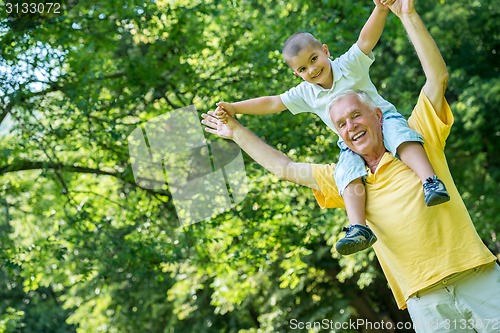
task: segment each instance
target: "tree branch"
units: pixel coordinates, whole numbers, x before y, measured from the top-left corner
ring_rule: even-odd
[[[120,173],[82,166],[66,165],[62,163],[55,163],[38,161],[18,160],[10,164],[0,166],[0,176],[10,173],[21,171],[38,170],[54,170],[86,174],[93,174],[113,177],[124,182],[125,183],[136,186],[145,191],[156,196],[160,194],[168,197],[170,202],[172,199],[171,194],[167,191],[159,191],[140,187],[131,176],[133,171],[129,168]]]

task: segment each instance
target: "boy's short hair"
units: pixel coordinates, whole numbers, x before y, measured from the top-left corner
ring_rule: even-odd
[[[314,37],[311,33],[305,32],[297,32],[290,36],[285,42],[282,50],[282,54],[287,64],[290,58],[297,56],[305,47],[313,46],[321,48],[322,46],[321,42]]]

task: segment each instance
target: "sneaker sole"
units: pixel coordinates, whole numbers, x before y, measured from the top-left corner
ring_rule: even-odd
[[[433,206],[441,204],[449,201],[451,197],[447,196],[442,196],[438,195],[433,197],[427,202],[426,201],[426,205],[430,207]]]
[[[348,242],[342,242],[342,240],[338,241],[336,245],[336,249],[339,254],[344,255],[349,255],[366,249],[370,247],[377,241],[377,237],[373,237],[368,244]]]

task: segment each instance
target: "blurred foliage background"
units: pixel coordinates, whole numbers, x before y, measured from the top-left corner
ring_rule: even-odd
[[[0,1],[0,270],[0,332],[291,332],[291,321],[311,322],[325,319],[341,322],[357,320],[409,322],[407,312],[398,310],[372,251],[342,258],[331,249],[346,218],[342,210],[319,210],[310,190],[277,179],[245,157],[249,194],[238,206],[210,220],[180,227],[167,185],[164,191],[144,190],[135,184],[129,161],[127,137],[138,125],[172,110],[194,104],[201,113],[213,109],[217,100],[233,101],[282,92],[300,82],[285,65],[279,52],[286,37],[297,31],[310,31],[328,46],[335,57],[351,46],[374,6],[371,1],[296,0],[284,1],[245,0],[231,1],[206,0],[88,1],[62,3],[62,15],[8,14],[4,1]],[[495,255],[500,251],[497,238],[500,221],[500,150],[499,7],[494,0],[419,0],[417,8],[441,50],[449,68],[450,79],[447,97],[457,118],[446,148],[451,171],[482,239]],[[424,80],[420,65],[399,21],[390,14],[370,75],[381,93],[408,117]],[[296,161],[330,163],[337,160],[336,138],[319,119],[310,114],[295,116],[285,113],[262,117],[241,116],[240,121]]]

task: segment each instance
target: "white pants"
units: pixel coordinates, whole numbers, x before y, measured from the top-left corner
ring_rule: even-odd
[[[414,296],[407,299],[407,307],[417,333],[440,332],[482,332],[489,333],[500,332],[500,268],[495,262],[452,275],[431,286],[420,291]]]

